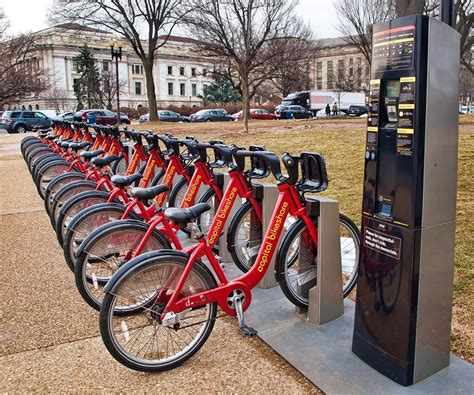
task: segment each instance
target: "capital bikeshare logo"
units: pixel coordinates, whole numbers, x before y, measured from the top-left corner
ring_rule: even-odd
[[[133,174],[137,166],[139,159],[138,155],[134,155],[132,158],[132,160],[127,170],[127,175]]]
[[[173,164],[167,173],[166,173],[164,178],[161,184],[170,187],[171,185],[171,181],[173,180],[175,172],[175,167]],[[156,202],[156,203],[161,206],[164,202],[164,201],[166,194],[162,193],[158,195]]]
[[[288,208],[288,203],[284,202],[281,207],[276,217],[272,227],[269,232],[264,243],[262,255],[260,261],[258,264],[258,271],[262,273],[269,261],[277,244],[275,241],[281,228],[284,223],[284,220],[287,214]]]
[[[198,174],[192,183],[187,191],[185,196],[181,207],[184,208],[188,208],[193,202],[201,182],[202,176]]]
[[[155,159],[152,159],[150,163],[146,166],[146,170],[145,171],[141,182],[140,185],[141,187],[146,186],[154,169],[156,161]]]
[[[215,224],[212,229],[211,233],[209,237],[209,245],[213,245],[219,237],[226,218],[228,212],[232,206],[237,192],[237,188],[235,187],[230,190],[228,197],[225,200],[222,208],[217,214],[215,220]]]

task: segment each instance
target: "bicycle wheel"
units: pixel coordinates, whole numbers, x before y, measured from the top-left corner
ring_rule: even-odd
[[[82,242],[86,239],[88,235],[101,226],[105,224],[122,218],[127,208],[121,204],[113,203],[102,203],[86,208],[78,213],[67,226],[63,244],[63,252],[69,268],[74,272],[76,263],[76,255]],[[126,218],[141,220],[132,210]]]
[[[91,233],[81,246],[77,257],[75,271],[76,286],[85,301],[96,310],[100,310],[104,296],[103,287],[116,271],[132,258],[139,244],[145,239],[149,226],[143,222],[132,220],[124,220],[106,224]],[[164,235],[159,231],[155,229],[146,240],[142,253],[169,248],[170,246]]]
[[[169,195],[168,203],[168,207],[181,207],[184,200],[185,194],[188,187],[188,182],[185,177],[181,177],[173,186],[171,191]],[[191,205],[193,204],[192,202]]]
[[[126,156],[120,155],[120,159],[116,161],[114,161],[111,167],[111,170],[113,174],[118,174],[123,175],[126,173],[128,165],[128,163],[125,157]]]
[[[36,143],[40,143],[44,144],[40,139],[34,136],[28,136],[24,138],[23,138],[20,143],[20,149],[22,153],[22,154],[25,158],[25,152],[29,145]]]
[[[54,197],[58,190],[65,185],[75,181],[83,180],[87,177],[84,173],[78,172],[69,172],[60,175],[54,178],[47,186],[45,190],[45,196],[44,200],[46,212],[50,215],[52,205],[54,201]]]
[[[35,178],[37,171],[38,168],[49,162],[51,162],[55,160],[66,160],[58,154],[56,153],[52,153],[40,157],[32,161],[31,166],[31,173],[33,178]]]
[[[39,148],[43,148],[48,146],[40,141],[34,141],[36,142],[32,142],[25,147],[23,153],[24,158],[27,162],[28,161],[29,155],[35,150]]]
[[[63,246],[65,233],[68,225],[74,217],[76,215],[85,208],[102,203],[107,203],[110,196],[108,193],[102,191],[89,190],[76,194],[75,194],[65,201],[61,208],[60,208],[56,218],[55,229],[58,241],[61,246]]]
[[[105,345],[113,357],[122,364],[134,370],[148,372],[160,372],[176,367],[192,357],[203,345],[212,331],[216,317],[217,303],[209,303],[198,308],[190,308],[182,314],[173,328],[163,326],[160,317],[168,299],[173,292],[177,282],[186,265],[188,257],[164,252],[137,257],[127,264],[131,269],[120,274],[104,298],[100,314],[100,332]],[[186,296],[217,287],[212,275],[201,262],[196,261],[184,284],[181,295]],[[129,312],[128,316],[118,316],[116,313],[118,305],[123,309],[128,308]]]
[[[87,180],[78,180],[67,184],[61,187],[54,196],[50,212],[50,221],[54,230],[56,225],[57,217],[61,208],[66,202],[69,199],[84,191],[92,191],[96,190],[97,186],[95,182]]]
[[[161,184],[161,181],[165,174],[165,171],[162,169],[158,169],[158,170],[154,176],[153,177],[150,185],[148,186],[155,186]]]
[[[276,277],[285,296],[295,305],[304,308],[308,307],[308,291],[317,284],[317,248],[310,236],[307,227],[302,219],[298,219],[289,229],[283,239],[276,258]],[[343,297],[347,296],[354,286],[357,278],[358,262],[360,243],[360,236],[359,231],[353,222],[346,215],[340,214],[340,239],[342,274]]]
[[[44,198],[44,194],[48,183],[55,177],[60,174],[67,173],[70,166],[70,162],[63,160],[56,160],[46,164],[37,169],[36,176],[34,179],[38,192],[43,200]],[[74,171],[78,171],[78,169],[74,169]]]
[[[217,198],[215,191],[212,187],[209,187],[202,195],[199,199],[197,203],[207,203],[211,206],[210,210],[205,212],[198,217],[196,221],[197,224],[203,233],[207,233],[214,218],[218,207],[220,203],[220,199]]]
[[[48,155],[52,155],[53,150],[49,147],[45,146],[43,147],[39,147],[33,150],[26,160],[30,173],[32,173],[33,169],[32,167],[34,162],[41,157]]]
[[[227,248],[231,255],[234,262],[241,271],[246,272],[251,268],[258,254],[262,240],[262,225],[250,201],[247,201],[239,208],[234,216],[228,229],[227,242]]]

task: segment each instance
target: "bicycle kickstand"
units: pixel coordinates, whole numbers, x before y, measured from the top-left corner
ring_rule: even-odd
[[[237,315],[238,323],[243,335],[247,337],[249,337],[256,336],[258,332],[254,329],[246,325],[244,319],[244,314],[242,304],[242,299],[240,295],[235,295],[233,298],[233,302]]]

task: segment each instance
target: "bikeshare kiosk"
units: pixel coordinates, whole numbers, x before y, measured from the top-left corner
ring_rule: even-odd
[[[362,219],[362,241],[352,351],[373,368],[402,385],[410,385],[431,375],[449,365],[453,281],[456,202],[458,117],[459,34],[448,25],[421,14],[374,25],[372,64],[365,159]]]

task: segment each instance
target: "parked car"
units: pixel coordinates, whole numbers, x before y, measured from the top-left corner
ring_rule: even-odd
[[[88,109],[79,111],[74,114],[74,121],[94,123],[100,125],[117,125],[117,114],[109,110],[101,109]],[[130,120],[126,114],[120,112],[120,124],[130,124]]]
[[[278,105],[275,110],[275,114],[278,118],[283,119],[293,119],[291,118],[300,119],[305,119],[312,118],[313,116],[312,112],[302,106],[296,105],[285,106],[283,105]]]
[[[51,119],[42,113],[38,111],[14,110],[12,111],[5,111],[2,116],[1,128],[6,129],[8,133],[23,133],[30,130],[33,130],[33,128],[38,126],[42,128],[47,128],[51,126]]]
[[[194,114],[190,115],[190,122],[201,122],[222,121],[232,121],[235,119],[224,110],[218,109],[214,109],[212,110],[208,109],[206,110],[201,110]]]
[[[250,109],[250,119],[272,120],[278,119],[276,115],[271,113],[264,109]],[[239,120],[242,118],[243,111],[239,111],[238,113],[234,114],[236,119]]]
[[[66,121],[73,121],[74,119],[74,112],[65,112],[58,114],[56,117],[56,119]]]
[[[183,116],[178,113],[171,111],[163,110],[159,110],[157,113],[158,119],[163,122],[190,122],[190,121],[189,117]],[[149,120],[149,113],[148,113],[141,116],[140,115],[139,122],[141,123],[148,122]]]
[[[367,107],[365,106],[356,105],[351,105],[348,109],[347,111],[347,115],[352,116],[360,116],[367,113],[368,111]]]

